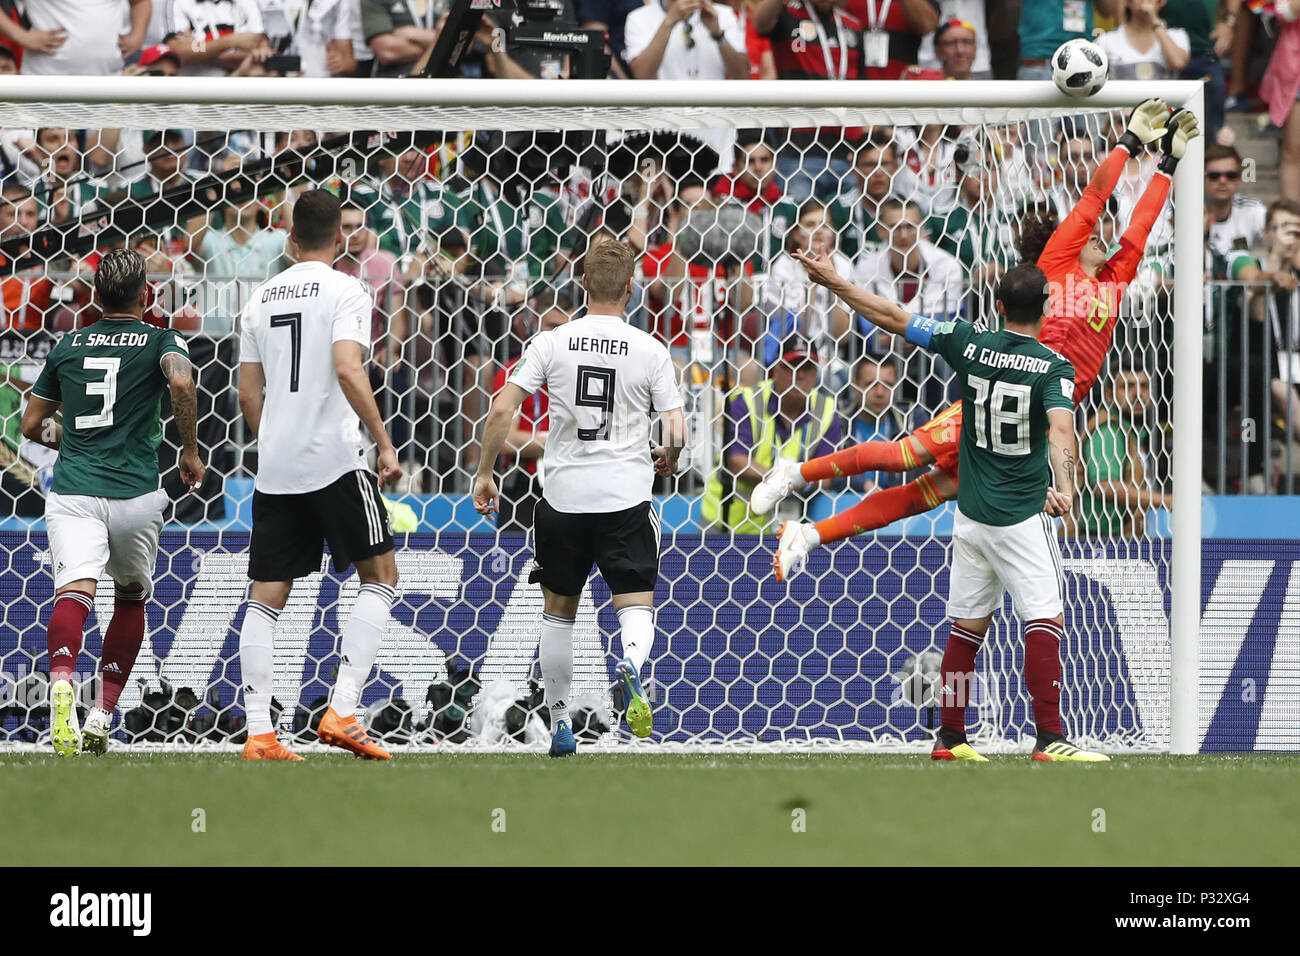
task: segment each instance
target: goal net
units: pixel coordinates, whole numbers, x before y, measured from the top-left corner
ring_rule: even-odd
[[[0,123],[12,169],[0,205],[4,303],[0,525],[0,743],[39,745],[48,739],[46,628],[54,590],[42,515],[56,453],[22,439],[20,422],[27,395],[57,337],[98,318],[90,281],[99,254],[125,243],[148,258],[152,321],[183,331],[198,374],[200,447],[211,470],[197,493],[181,495],[175,426],[167,419],[159,471],[170,496],[144,645],[114,720],[116,746],[227,745],[244,739],[237,638],[244,610],[252,489],[260,449],[238,412],[239,312],[257,284],[293,260],[289,231],[295,197],[312,186],[335,190],[345,201],[339,268],[360,276],[374,296],[371,380],[406,475],[387,495],[398,543],[399,597],[362,704],[369,731],[395,745],[529,746],[546,736],[535,676],[542,599],[530,584],[529,516],[546,478],[535,457],[545,434],[545,395],[524,402],[511,455],[497,467],[505,499],[498,524],[476,515],[467,496],[490,398],[532,334],[582,314],[582,257],[605,236],[631,242],[641,257],[628,321],[667,342],[680,371],[691,434],[681,473],[654,487],[663,533],[655,643],[646,672],[657,715],[651,742],[630,739],[611,691],[618,628],[605,585],[594,574],[574,628],[577,730],[597,747],[797,747],[927,749],[938,722],[935,682],[944,641],[953,502],[815,552],[804,572],[778,585],[769,568],[779,520],[823,517],[918,476],[872,473],[799,490],[769,522],[747,514],[747,488],[726,466],[738,453],[759,464],[907,433],[948,406],[958,393],[947,364],[875,329],[808,282],[789,253],[807,247],[828,254],[843,274],[915,312],[997,325],[992,293],[1027,219],[1063,219],[1151,85],[1113,83],[1093,101],[1068,101],[1047,84],[923,83],[801,84],[650,84],[136,79],[32,83],[6,77]],[[1189,517],[1175,530],[1169,513],[1102,484],[1172,492],[1176,457],[1199,458],[1198,393],[1175,430],[1174,377],[1178,328],[1199,348],[1197,292],[1175,292],[1175,219],[1201,220],[1199,190],[1179,185],[1179,202],[1157,218],[1137,280],[1124,296],[1110,365],[1076,414],[1082,453],[1077,509],[1061,530],[1066,600],[1063,715],[1072,736],[1107,749],[1197,747],[1195,644],[1199,596],[1199,482],[1181,478]],[[338,633],[359,591],[356,578],[325,566],[297,584],[276,629],[274,694],[283,733],[311,740],[338,662]],[[1032,731],[1019,628],[1007,605],[981,653],[970,715],[973,739],[994,750],[1024,747]],[[1155,168],[1150,155],[1130,161],[1098,224],[1104,242],[1117,242]],[[83,701],[91,700],[114,588],[101,580],[78,669]],[[788,369],[793,344],[815,354],[815,384]],[[746,395],[780,412],[741,428]],[[1184,706],[1180,741],[1170,673],[1184,675]],[[1195,84],[1159,88],[1175,107],[1191,100]],[[1171,638],[1181,612],[1190,652]]]

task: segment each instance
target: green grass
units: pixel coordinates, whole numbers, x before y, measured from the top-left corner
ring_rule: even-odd
[[[119,754],[64,762],[45,755],[0,753],[0,845],[7,865],[546,864],[852,864],[1247,865],[1296,863],[1300,829],[1293,798],[1300,790],[1300,756],[1123,757],[1107,765],[1033,764],[1025,756],[996,758],[989,765],[935,764],[921,756],[764,755],[760,756],[590,755],[557,762],[533,755],[398,756],[389,763],[362,762],[343,755],[312,755],[306,764],[243,764],[236,755]],[[792,832],[795,808],[806,810],[806,832]],[[195,808],[206,813],[206,832],[191,831]],[[505,810],[505,833],[492,830],[495,809]],[[1093,832],[1096,809],[1105,810],[1105,832]]]

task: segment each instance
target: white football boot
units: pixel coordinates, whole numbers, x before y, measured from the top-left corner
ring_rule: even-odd
[[[782,459],[775,463],[752,492],[750,502],[750,512],[756,515],[764,515],[770,513],[777,504],[791,494],[794,489],[806,483],[800,472],[800,463],[790,459]]]
[[[813,524],[808,522],[786,521],[781,525],[777,549],[772,561],[774,576],[778,582],[784,582],[803,569],[809,553],[821,543]]]

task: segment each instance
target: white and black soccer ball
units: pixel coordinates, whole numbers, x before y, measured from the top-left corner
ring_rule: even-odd
[[[1053,81],[1060,90],[1070,96],[1081,98],[1092,96],[1102,89],[1108,78],[1109,64],[1107,55],[1099,46],[1085,39],[1077,38],[1063,43],[1053,55],[1050,61]]]

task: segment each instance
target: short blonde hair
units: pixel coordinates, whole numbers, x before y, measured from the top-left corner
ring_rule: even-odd
[[[606,239],[595,244],[588,250],[584,258],[584,273],[588,293],[591,300],[603,302],[616,302],[621,300],[626,293],[628,283],[634,274],[636,263],[636,253],[629,244],[613,239]]]

